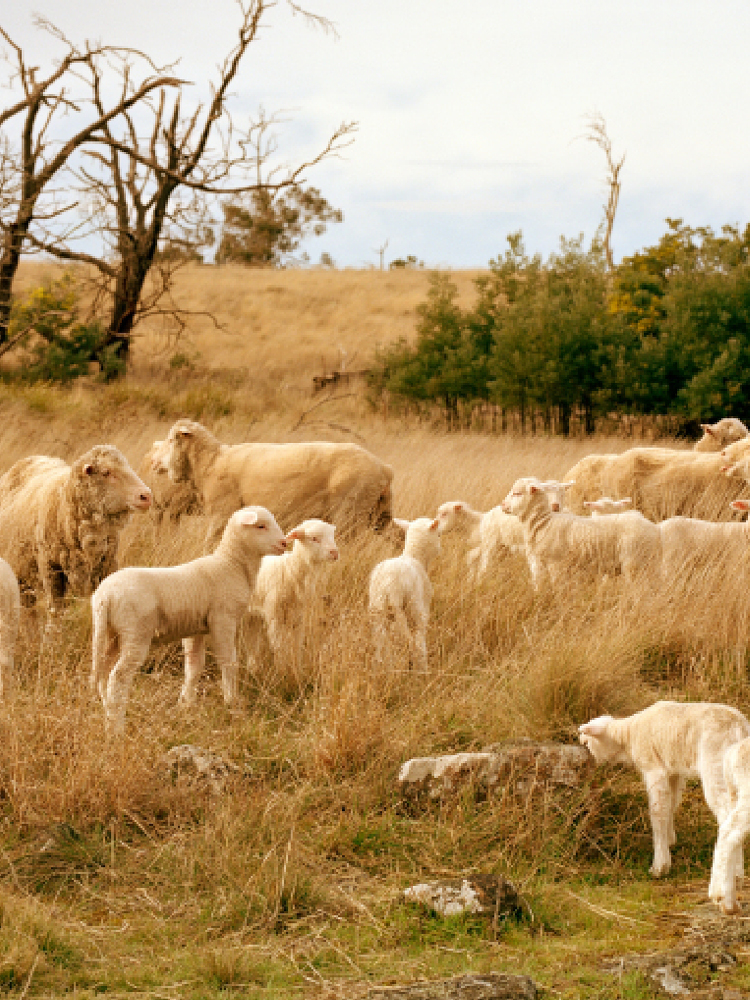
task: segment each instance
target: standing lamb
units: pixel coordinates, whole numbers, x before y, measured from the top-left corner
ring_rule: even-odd
[[[327,564],[340,558],[335,541],[335,526],[321,520],[309,519],[296,526],[287,536],[287,543],[294,542],[293,548],[282,555],[266,555],[260,564],[252,605],[262,610],[268,639],[273,654],[275,667],[278,671],[286,661],[291,660],[292,670],[296,673],[300,664],[305,632],[305,613]]]
[[[393,617],[395,630],[411,649],[414,660],[426,672],[428,665],[426,635],[429,619],[432,587],[428,574],[430,566],[440,551],[439,520],[421,517],[411,522],[395,518],[394,523],[407,533],[402,556],[384,560],[375,566],[371,573],[369,583],[369,609],[372,620],[377,656],[381,660],[388,633],[387,624],[389,617]]]
[[[250,502],[272,504],[280,519],[320,518],[350,529],[366,523],[379,530],[390,522],[392,468],[358,445],[322,442],[278,444],[252,443],[230,446],[222,444],[204,426],[189,420],[179,420],[172,426],[166,439],[167,449],[161,464],[174,482],[190,482],[197,492],[209,521],[207,544],[212,543],[233,511]]]
[[[18,633],[20,613],[20,589],[14,573],[9,564],[4,560],[0,558],[0,701],[3,697],[4,690],[8,683],[10,673],[13,669],[15,648]]]
[[[0,553],[8,560],[22,587],[35,588],[40,580],[49,611],[58,610],[66,593],[87,597],[101,580],[116,568],[119,534],[133,510],[147,510],[151,504],[151,492],[135,473],[121,452],[111,445],[96,445],[70,465],[59,459],[42,456],[30,456],[14,464],[0,479]]]
[[[741,420],[731,417],[726,417],[713,424],[700,424],[704,435],[694,446],[694,451],[701,452],[714,452],[721,451],[728,446],[747,437],[750,432]]]
[[[723,768],[724,753],[732,745],[750,736],[750,724],[743,714],[729,706],[707,703],[686,704],[666,701],[659,702],[623,720],[604,715],[579,726],[579,737],[598,763],[608,762],[630,764],[638,770],[646,784],[654,844],[654,858],[650,871],[653,876],[665,875],[671,868],[670,848],[675,842],[674,819],[688,777],[700,777],[706,802],[721,825],[730,812],[730,798]]]
[[[729,796],[729,811],[720,825],[715,848],[709,890],[709,898],[720,906],[724,913],[733,914],[740,910],[736,895],[737,884],[744,876],[744,860],[743,845],[750,827],[750,739],[745,739],[729,748],[723,756],[723,773]]]
[[[283,553],[286,543],[283,534],[271,513],[261,507],[247,507],[231,515],[217,549],[211,554],[174,567],[127,567],[107,577],[92,596],[93,636],[92,683],[103,701],[107,729],[116,734],[124,729],[127,700],[134,675],[146,659],[153,639],[163,642],[186,639],[185,680],[180,699],[185,705],[194,703],[205,660],[205,636],[209,634],[214,654],[221,670],[224,701],[233,705],[238,697],[238,673],[235,643],[237,627],[252,597],[262,556]]]

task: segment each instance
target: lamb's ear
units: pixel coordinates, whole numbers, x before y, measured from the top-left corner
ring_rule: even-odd
[[[434,519],[429,528],[429,531],[436,531],[440,528],[440,523],[439,519]]]
[[[528,490],[528,494],[535,494],[540,492],[544,492],[545,488],[544,484],[537,485],[533,484],[530,484]]]
[[[395,525],[400,528],[405,532],[407,531],[410,523],[409,521],[404,519],[393,517],[392,520]]]
[[[454,503],[454,511],[458,512],[464,509],[465,509],[465,504],[462,502],[458,502]]]
[[[304,528],[298,527],[288,533],[286,537],[287,542],[294,540],[304,541],[306,536]]]
[[[712,426],[708,424],[700,424],[701,427],[704,432],[710,435],[714,435],[714,430]]]
[[[590,721],[579,726],[579,734],[597,737],[601,737],[605,735],[610,717],[604,716]]]
[[[739,499],[731,502],[730,505],[733,509],[742,511],[746,511],[750,510],[750,500],[746,499]]]
[[[237,519],[240,524],[250,526],[258,522],[258,513],[253,510],[243,510],[238,512],[238,516]]]

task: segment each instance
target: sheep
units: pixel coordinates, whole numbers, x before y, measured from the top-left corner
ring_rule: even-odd
[[[693,518],[675,517],[661,522],[659,526],[662,544],[662,571],[665,582],[684,575],[688,569],[692,573],[698,565],[703,566],[729,561],[737,571],[741,563],[747,558],[748,544],[750,540],[750,523],[707,521]],[[734,500],[729,506],[737,512],[750,510],[750,500]]]
[[[150,487],[152,491],[152,508],[156,524],[160,526],[165,516],[169,522],[178,523],[183,516],[202,514],[201,504],[197,492],[190,482],[175,483],[168,478],[165,463],[168,447],[166,441],[157,439],[142,460],[138,468],[138,473]]]
[[[661,540],[658,527],[633,511],[614,517],[586,518],[567,512],[552,512],[545,493],[553,486],[533,478],[518,479],[501,506],[506,513],[517,515],[523,526],[528,560],[534,587],[538,586],[543,575],[548,575],[553,584],[561,573],[570,568],[582,573],[592,572],[603,575],[618,571],[631,580],[640,569],[652,570],[660,564]]]
[[[166,439],[166,453],[159,462],[174,482],[190,482],[197,492],[209,521],[206,544],[213,544],[230,514],[250,501],[272,504],[281,519],[313,517],[344,525],[347,531],[368,522],[376,529],[384,528],[390,520],[392,468],[358,445],[323,442],[280,444],[253,443],[230,446],[222,444],[201,424],[183,419],[173,424]]]
[[[86,598],[102,579],[116,568],[118,536],[133,510],[146,510],[151,506],[152,492],[135,473],[122,453],[112,445],[96,445],[70,465],[59,459],[42,456],[30,456],[15,463],[0,479],[0,554],[6,558],[23,588],[34,589],[40,580],[50,615],[59,610],[66,593]]]
[[[592,517],[609,516],[618,515],[625,512],[632,504],[631,498],[627,498],[616,500],[609,497],[603,497],[595,501],[584,501],[583,506],[590,511]]]
[[[3,698],[14,664],[14,655],[19,626],[20,610],[20,588],[13,570],[5,560],[0,558],[0,702]]]
[[[714,854],[708,896],[727,914],[733,914],[741,910],[736,898],[736,888],[744,874],[743,844],[750,827],[750,739],[743,739],[726,750],[723,759],[723,775],[729,798],[729,810],[720,824]]]
[[[637,447],[618,454],[586,456],[565,474],[565,479],[577,482],[568,499],[570,510],[582,514],[584,500],[595,500],[605,495],[632,497],[635,508],[654,521],[678,515],[729,520],[731,516],[727,505],[745,491],[741,484],[722,475],[722,468],[726,463],[720,453],[702,453],[655,447]]]
[[[214,553],[174,567],[130,567],[117,571],[103,581],[92,596],[93,628],[92,686],[103,701],[107,731],[116,734],[123,731],[129,690],[134,676],[147,657],[153,639],[163,642],[185,639],[185,679],[179,701],[184,705],[194,704],[205,659],[205,638],[208,634],[221,671],[224,701],[231,706],[237,701],[238,687],[235,639],[238,624],[252,597],[262,556],[283,553],[287,543],[272,513],[262,507],[252,505],[232,514]]]
[[[714,452],[721,451],[727,446],[748,437],[750,433],[742,421],[732,417],[726,417],[713,424],[700,424],[704,435],[694,446],[694,452]]]
[[[640,772],[647,789],[655,855],[649,872],[657,877],[667,873],[671,866],[670,848],[675,842],[674,819],[688,777],[699,777],[707,804],[721,825],[730,812],[730,797],[723,769],[723,755],[729,747],[750,735],[750,722],[736,709],[722,704],[700,703],[686,704],[667,701],[660,701],[624,719],[615,719],[608,715],[598,717],[579,727],[579,738],[599,763],[607,762],[631,764]]]
[[[406,533],[404,550],[401,556],[384,560],[374,567],[369,578],[369,610],[373,627],[377,658],[381,659],[387,636],[386,622],[392,614],[394,627],[411,650],[414,661],[425,672],[428,666],[426,635],[429,618],[432,588],[428,574],[431,564],[440,553],[439,520],[422,517],[412,521],[394,518],[394,523]]]
[[[262,611],[267,635],[277,668],[284,657],[291,656],[297,665],[300,660],[304,638],[304,618],[306,606],[314,596],[315,590],[327,563],[338,560],[339,552],[334,538],[335,526],[321,520],[311,519],[301,523],[287,535],[287,544],[294,542],[293,548],[282,555],[265,555],[261,562],[251,606]]]

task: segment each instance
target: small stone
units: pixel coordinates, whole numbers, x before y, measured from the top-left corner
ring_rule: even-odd
[[[499,876],[491,875],[474,875],[459,879],[444,880],[412,886],[404,890],[404,897],[411,902],[418,903],[441,916],[446,917],[467,913],[492,917],[516,913],[522,908],[516,888],[511,882]]]
[[[207,783],[213,793],[223,793],[227,780],[232,776],[240,773],[240,768],[235,764],[212,752],[193,745],[180,745],[170,749],[164,756],[163,760],[171,772],[175,781],[183,774],[187,774]]]
[[[658,983],[664,991],[671,995],[690,995],[690,989],[682,979],[677,975],[672,967],[667,966],[654,969],[652,973],[652,979]]]

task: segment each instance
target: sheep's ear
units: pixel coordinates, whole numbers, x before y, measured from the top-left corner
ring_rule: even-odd
[[[746,511],[750,510],[750,500],[746,499],[733,500],[730,505],[733,509],[737,510]]]
[[[458,512],[459,511],[465,509],[465,504],[462,502],[456,502],[454,505],[454,511]]]
[[[544,491],[544,483],[538,486],[534,484],[530,484],[530,485],[528,490],[529,494],[535,494]]]
[[[258,513],[253,510],[238,511],[238,522],[243,525],[250,526],[258,522]]]
[[[93,464],[87,463],[83,468],[84,473],[88,476],[90,476],[94,474],[95,469]]]
[[[296,540],[303,541],[306,537],[304,529],[298,527],[289,532],[286,537],[287,541]]]
[[[408,520],[403,519],[394,517],[392,520],[394,524],[405,532],[407,531],[410,523]]]
[[[710,435],[714,435],[714,430],[712,426],[708,424],[701,424],[700,426],[704,432]]]
[[[439,528],[440,524],[439,519],[434,519],[429,528],[429,531],[437,531]]]
[[[583,724],[579,727],[579,734],[595,737],[602,737],[606,732],[607,728],[608,718],[604,718],[591,720],[590,722]]]

